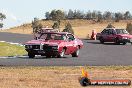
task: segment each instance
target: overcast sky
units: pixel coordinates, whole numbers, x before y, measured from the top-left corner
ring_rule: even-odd
[[[105,11],[120,12],[130,11],[132,14],[132,0],[0,0],[0,12],[5,13],[7,15],[7,19],[4,21],[5,25],[5,28],[14,26],[22,24],[27,22],[31,22],[32,21],[34,17],[36,17],[40,18],[40,19],[45,17],[45,15],[44,15],[46,11],[50,11],[54,9],[60,9],[66,11],[68,11],[70,9],[74,10],[77,9],[84,11],[86,11],[91,10],[91,11],[95,10],[99,10],[103,12]]]

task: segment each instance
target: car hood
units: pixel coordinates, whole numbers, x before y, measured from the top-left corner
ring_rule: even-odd
[[[57,45],[61,43],[62,42],[66,42],[63,40],[32,40],[25,43],[28,44],[44,44],[53,45]]]
[[[118,34],[118,35],[123,37],[132,38],[132,35],[128,34]]]

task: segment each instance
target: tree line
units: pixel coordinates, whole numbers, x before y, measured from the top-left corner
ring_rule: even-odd
[[[0,13],[0,28],[4,27],[3,26],[3,20],[6,19],[6,15],[2,13]]]
[[[123,12],[125,13],[121,12],[114,12],[116,13],[108,11],[103,12],[99,11],[91,11],[89,10],[88,12],[84,12],[80,10],[71,10],[71,8],[68,12],[60,10],[53,10],[50,12],[46,12],[45,14],[45,18],[48,20],[56,20],[71,19],[82,19],[93,20],[97,20],[95,21],[99,22],[103,20],[114,20],[115,22],[119,22],[121,20],[132,20],[132,15],[129,11]]]

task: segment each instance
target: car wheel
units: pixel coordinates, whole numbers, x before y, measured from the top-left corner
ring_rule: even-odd
[[[64,48],[61,53],[58,53],[60,54],[56,57],[60,58],[64,57],[65,53],[66,50]]]
[[[72,57],[78,57],[79,55],[79,47],[77,47],[77,49],[72,55]]]
[[[36,55],[32,53],[28,53],[29,58],[34,58],[35,56]]]
[[[123,42],[123,45],[126,45],[126,42]]]
[[[52,58],[55,58],[57,56],[53,55],[52,54]]]
[[[101,38],[99,38],[101,44],[104,44],[104,40],[101,36]]]
[[[46,58],[51,58],[51,55],[46,55]]]
[[[116,38],[115,40],[115,44],[119,45],[120,44],[119,39]]]

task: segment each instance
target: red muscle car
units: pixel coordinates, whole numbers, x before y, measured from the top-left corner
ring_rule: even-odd
[[[25,43],[25,49],[28,53],[29,58],[33,58],[36,56],[34,55],[39,55],[49,57],[64,57],[64,55],[70,55],[71,53],[72,57],[78,57],[79,53],[79,49],[81,49],[83,45],[82,41],[74,36],[73,34],[65,32],[47,32],[45,33],[41,33],[37,39],[38,40],[32,40]]]
[[[123,43],[122,44],[124,45],[129,42],[130,43],[132,44],[132,35],[131,35],[124,29],[119,29],[111,28],[108,28],[104,29],[101,33],[97,33],[96,37],[99,41],[100,40],[101,43],[108,42],[113,42],[117,44]]]

